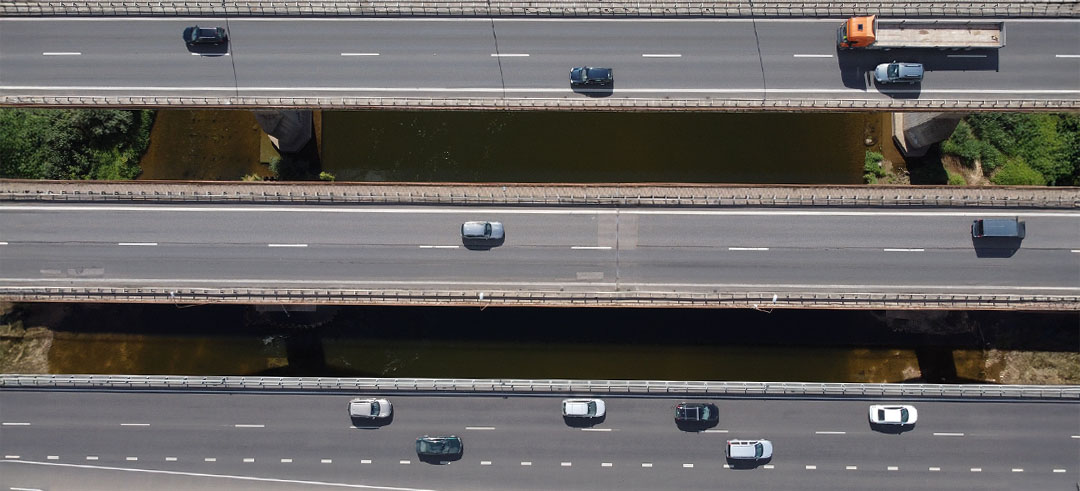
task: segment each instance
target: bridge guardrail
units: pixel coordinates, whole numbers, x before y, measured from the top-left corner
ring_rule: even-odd
[[[622,183],[618,184],[436,183],[185,182],[181,181],[50,181],[0,179],[0,202],[105,202],[273,204],[380,205],[484,205],[654,207],[894,207],[903,208],[926,207],[1028,209],[1080,209],[1080,187],[968,187],[946,186],[758,185]]]
[[[807,1],[722,1],[548,0],[532,1],[510,0],[446,0],[429,2],[418,0],[316,1],[244,0],[164,0],[160,1],[88,0],[62,1],[40,0],[0,0],[0,14],[7,16],[312,16],[426,17],[441,16],[466,17],[598,17],[616,18],[649,17],[847,17],[869,13],[897,17],[1079,17],[1076,1],[1065,0],[971,1],[886,0],[845,2]]]
[[[356,109],[414,109],[532,111],[586,108],[603,111],[671,111],[734,112],[750,110],[773,111],[815,111],[819,112],[852,111],[968,112],[973,111],[1058,112],[1080,110],[1080,99],[928,99],[762,99],[689,99],[667,98],[660,99],[578,98],[553,99],[533,98],[424,98],[402,97],[180,97],[158,96],[54,96],[0,95],[0,106],[69,108],[92,107],[156,108],[168,107],[236,109],[318,109],[333,110]]]
[[[298,377],[87,375],[34,375],[2,374],[0,378],[0,389],[125,390],[230,391],[281,392],[307,391],[316,392],[396,392],[443,393],[456,392],[471,393],[560,394],[583,393],[620,395],[726,396],[730,397],[899,398],[999,399],[1029,400],[1048,399],[1080,401],[1080,385],[994,385],[916,384],[828,383],[674,381],[640,380],[504,379],[366,378]]]

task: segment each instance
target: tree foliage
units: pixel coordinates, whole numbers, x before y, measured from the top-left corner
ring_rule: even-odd
[[[1026,180],[1034,180],[1034,176],[1027,170],[1034,170],[1050,185],[1080,185],[1080,114],[1014,113],[975,113],[966,117],[942,147],[944,152],[955,155],[966,165],[973,166],[975,160],[980,160],[985,174],[990,175],[1005,162],[1015,163],[1008,171],[1007,181],[1025,176]]]
[[[0,109],[0,177],[31,179],[133,179],[140,173],[139,160],[147,148],[154,112],[146,110],[102,110]]]
[[[1042,174],[1028,165],[1021,158],[1015,158],[1010,160],[997,172],[990,178],[992,182],[999,185],[1030,185],[1041,186],[1046,185],[1047,181]]]

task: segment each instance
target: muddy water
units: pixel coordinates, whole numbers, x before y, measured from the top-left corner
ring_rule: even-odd
[[[260,141],[266,138],[250,111],[204,110],[160,110],[157,114],[151,133],[149,146],[146,153],[140,161],[142,172],[138,179],[227,180],[238,180],[246,174],[269,175],[267,166],[260,164]]]

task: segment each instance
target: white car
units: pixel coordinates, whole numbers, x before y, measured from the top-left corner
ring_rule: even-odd
[[[766,460],[771,458],[773,453],[773,446],[770,440],[761,439],[761,440],[728,440],[725,453],[727,458],[738,460]]]
[[[366,399],[360,398],[355,398],[350,401],[348,407],[350,417],[354,418],[377,419],[382,419],[389,418],[392,413],[392,404],[386,399],[380,399],[370,398]]]
[[[908,405],[871,405],[869,408],[869,419],[871,424],[890,425],[911,425],[915,424],[918,418],[918,413],[915,407]]]
[[[566,399],[562,401],[562,413],[564,417],[587,418],[602,418],[606,413],[606,407],[604,401],[600,399]]]

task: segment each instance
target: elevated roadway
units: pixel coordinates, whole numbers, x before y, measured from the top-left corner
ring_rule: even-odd
[[[1004,49],[945,52],[919,50],[836,52],[836,30],[842,19],[664,19],[440,18],[11,18],[0,18],[0,104],[80,105],[84,104],[198,106],[378,106],[408,104],[418,107],[465,106],[478,108],[607,106],[612,107],[813,107],[888,108],[926,101],[933,109],[996,110],[1011,107],[1066,109],[1080,107],[1080,21],[1074,19],[1008,20],[1007,45]],[[896,60],[922,62],[928,70],[924,82],[918,86],[878,87],[870,79],[874,65]],[[614,89],[572,89],[567,78],[570,66],[613,66],[615,73]],[[227,47],[188,49],[180,37],[185,28],[195,24],[226,27],[231,39]]]
[[[190,489],[314,489],[475,490],[626,489],[631,490],[745,488],[817,490],[852,489],[1066,489],[1076,486],[1080,448],[1080,406],[1073,401],[1016,402],[915,400],[920,419],[912,430],[894,434],[871,429],[866,418],[870,400],[845,400],[716,398],[721,414],[719,424],[705,432],[683,431],[674,425],[672,406],[683,399],[676,396],[633,397],[605,395],[609,416],[595,426],[575,427],[560,418],[560,395],[480,394],[390,394],[396,412],[392,424],[374,429],[356,428],[345,412],[351,394],[179,393],[32,391],[3,390],[0,394],[0,485],[3,489],[96,490],[147,488]],[[774,458],[757,468],[737,469],[725,466],[724,441],[738,438],[767,438],[775,444]],[[464,455],[457,461],[441,466],[420,462],[413,450],[414,438],[427,434],[456,434],[464,439]]]
[[[442,304],[466,301],[486,305],[504,295],[531,298],[536,305],[574,305],[573,299],[668,298],[671,306],[698,295],[704,306],[719,306],[719,294],[759,296],[763,306],[793,306],[787,299],[805,294],[836,298],[860,298],[935,295],[944,298],[969,295],[981,300],[1050,298],[1041,308],[1077,309],[1080,284],[1080,212],[1065,210],[1008,210],[832,208],[660,208],[463,206],[372,206],[41,203],[0,204],[0,294],[18,300],[64,299],[62,292],[113,291],[134,293],[117,301],[174,301],[186,299],[184,292],[211,291],[202,300],[278,303],[284,301],[367,303],[380,293],[396,292],[421,303]],[[973,218],[1016,217],[1026,221],[1027,237],[1022,241],[973,240],[969,229]],[[459,227],[466,220],[502,221],[507,229],[505,242],[490,244],[463,243]],[[265,292],[238,300],[226,291]],[[158,292],[143,298],[133,294],[142,288]],[[999,308],[1020,308],[1005,301]],[[21,297],[35,291],[43,297]]]

